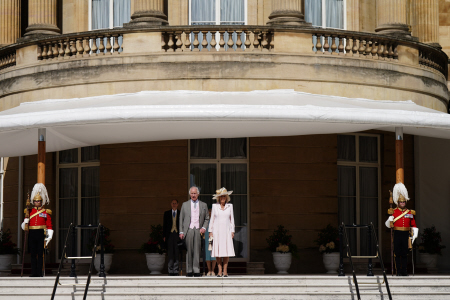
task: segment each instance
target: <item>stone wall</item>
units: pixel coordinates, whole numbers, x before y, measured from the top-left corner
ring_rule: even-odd
[[[251,261],[265,261],[266,272],[274,272],[271,255],[267,248],[266,238],[280,225],[285,226],[293,237],[293,242],[301,249],[299,260],[294,260],[290,273],[306,273],[317,272],[322,266],[321,257],[314,242],[317,238],[318,230],[323,228],[330,223],[334,225],[338,224],[337,181],[337,135],[316,135],[312,136],[250,138],[249,188],[250,194],[250,230]]]
[[[448,55],[450,55],[450,0],[439,0],[439,42],[442,47],[442,50]]]
[[[162,224],[164,211],[171,209],[170,205],[171,199],[177,199],[180,205],[188,199],[188,143],[186,139],[176,141],[167,141],[110,145],[101,145],[100,150],[100,222],[111,230],[111,239],[116,248],[115,261],[121,264],[113,264],[111,272],[130,273],[147,273],[144,254],[138,254],[137,250],[143,243],[148,241],[151,225]]]

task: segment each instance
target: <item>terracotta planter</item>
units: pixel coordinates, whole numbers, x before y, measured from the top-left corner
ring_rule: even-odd
[[[339,262],[340,256],[339,252],[334,252],[330,253],[324,253],[323,256],[323,262],[328,274],[336,274],[339,267]]]
[[[105,273],[108,274],[108,272],[111,266],[112,262],[113,254],[111,253],[107,253],[109,254],[104,254],[104,261]],[[99,271],[100,273],[100,265],[101,255],[99,254],[98,253],[94,259],[94,266],[98,273]]]
[[[419,253],[420,261],[424,264],[426,265],[427,269],[431,269],[436,268],[437,264],[437,260],[438,254]]]
[[[273,259],[275,267],[278,271],[277,274],[288,274],[287,270],[288,270],[291,264],[292,258],[292,254],[290,253],[285,253],[273,252]]]
[[[165,254],[151,253],[146,253],[145,256],[146,254],[147,265],[151,275],[156,275],[161,274],[161,272],[164,266],[165,260]]]
[[[9,271],[11,270],[11,266],[16,255],[14,254],[2,254],[4,255],[0,255],[0,271]]]

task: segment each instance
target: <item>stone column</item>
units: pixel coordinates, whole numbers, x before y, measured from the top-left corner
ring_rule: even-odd
[[[406,37],[412,35],[409,31],[408,20],[408,0],[377,0],[377,27],[374,31],[382,34],[386,34]]]
[[[163,25],[168,25],[168,19],[164,12],[164,0],[133,0],[134,8],[134,13],[132,14],[130,23],[124,24],[124,27],[143,27]]]
[[[439,42],[439,0],[414,0],[413,5],[414,22],[412,30],[414,36],[418,37],[420,42],[429,44],[436,47],[440,47]]]
[[[0,3],[0,47],[15,43],[18,38],[20,38],[21,30],[21,17],[20,19],[21,11],[21,0],[2,0]]]
[[[28,19],[29,25],[26,30],[25,36],[42,35],[53,35],[60,34],[60,30],[57,26],[57,0],[29,0],[28,4],[29,6]]]
[[[304,0],[272,0],[272,11],[269,17],[268,25],[306,25],[304,14]]]

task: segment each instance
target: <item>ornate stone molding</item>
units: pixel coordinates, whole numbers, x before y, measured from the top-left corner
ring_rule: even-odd
[[[164,4],[163,0],[134,0],[135,12],[131,15],[131,22],[123,24],[125,28],[144,28],[148,27],[164,25],[168,25],[168,19],[164,12]]]

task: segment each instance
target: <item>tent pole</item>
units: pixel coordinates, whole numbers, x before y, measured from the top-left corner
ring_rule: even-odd
[[[45,167],[46,147],[46,130],[45,128],[41,128],[39,129],[38,130],[38,158],[37,179],[37,183],[41,183],[45,185]]]
[[[396,127],[395,130],[396,141],[395,141],[396,163],[396,183],[404,183],[404,164],[403,143],[403,127]]]

